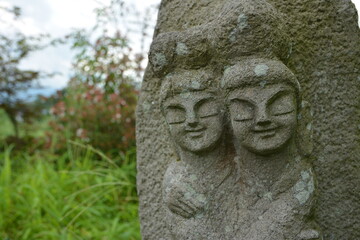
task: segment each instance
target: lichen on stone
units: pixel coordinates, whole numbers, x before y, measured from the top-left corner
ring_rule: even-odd
[[[314,191],[315,187],[314,184],[314,180],[312,176],[311,170],[306,170],[308,171],[302,171],[301,174],[301,179],[295,184],[294,189],[294,197],[298,200],[301,205],[305,204],[307,202],[311,195]]]

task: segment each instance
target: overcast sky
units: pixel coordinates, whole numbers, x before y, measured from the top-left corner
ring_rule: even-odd
[[[95,25],[96,16],[94,12],[94,9],[110,2],[110,0],[0,0],[0,6],[5,6],[10,7],[15,5],[21,7],[22,11],[22,16],[19,22],[15,22],[14,26],[24,33],[30,35],[34,35],[42,33],[49,33],[53,37],[61,37],[70,33],[72,29],[79,28],[90,28]],[[71,62],[73,54],[67,45],[58,47],[51,47],[37,53],[33,54],[26,60],[22,64],[24,68],[28,68],[36,70],[42,70],[48,72],[58,72],[62,74],[50,79],[44,79],[40,82],[46,89],[39,92],[49,91],[65,87],[70,75]],[[161,0],[128,0],[129,4],[133,5],[138,10],[144,12],[148,7],[158,5]],[[140,44],[136,35],[132,34],[130,40],[135,51],[140,51]],[[1,17],[6,21],[12,21],[12,15]],[[151,25],[155,25],[156,17],[155,11],[153,16]],[[151,35],[153,30],[148,30]]]
[[[16,5],[22,8],[22,15],[21,22],[15,26],[25,33],[31,35],[42,33],[49,33],[54,37],[60,37],[65,35],[75,28],[89,28],[95,24],[95,15],[93,10],[97,7],[102,6],[99,4],[108,2],[111,0],[0,0],[0,5],[11,6]],[[49,72],[61,72],[63,75],[50,79],[44,79],[41,84],[50,89],[56,89],[63,88],[66,84],[69,77],[71,64],[72,54],[68,46],[61,46],[56,48],[51,48],[33,55],[23,63],[24,67],[28,68],[41,70]],[[161,0],[126,0],[133,5],[140,11],[145,11],[146,8],[159,4]],[[139,44],[136,43],[136,36],[129,40],[133,41],[134,49],[139,48]],[[360,0],[353,0],[358,9],[360,9]],[[154,15],[151,25],[155,25],[156,13]],[[6,19],[7,16],[1,16]]]

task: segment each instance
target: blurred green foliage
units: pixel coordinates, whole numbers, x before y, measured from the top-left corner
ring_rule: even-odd
[[[21,121],[30,123],[33,120],[39,116],[40,109],[34,108],[37,106],[31,106],[25,102],[25,98],[26,94],[29,89],[39,87],[37,80],[44,77],[51,77],[53,74],[46,74],[42,72],[34,70],[21,68],[20,65],[24,59],[25,59],[34,52],[43,49],[52,44],[51,42],[45,43],[45,41],[50,37],[46,34],[42,34],[35,36],[28,36],[10,26],[11,31],[6,33],[0,32],[0,107],[8,116],[14,130],[14,136],[19,139],[19,122]],[[19,7],[7,8],[0,6],[0,21],[4,22],[1,16],[7,13],[12,15],[17,22],[19,17],[21,17],[21,11]]]
[[[61,156],[48,154],[36,154],[31,156],[24,154],[15,158],[11,154],[11,148],[7,148],[0,156],[0,164],[1,168],[0,177],[0,238],[12,240],[55,240],[64,239],[68,240],[77,239],[111,240],[122,239],[140,239],[139,226],[137,215],[137,199],[135,187],[135,156],[134,149],[130,150],[118,160],[123,164],[117,165],[103,154],[89,146],[71,143],[67,152]],[[103,161],[94,161],[95,155],[100,155]]]
[[[76,30],[63,39],[54,40],[51,44],[69,43],[76,54],[73,60],[73,75],[67,87],[50,97],[39,97],[31,102],[21,102],[22,106],[10,114],[4,107],[0,111],[0,239],[13,240],[75,240],[79,239],[94,240],[125,240],[140,239],[140,233],[137,209],[138,203],[136,192],[135,110],[138,94],[138,81],[143,71],[142,67],[144,53],[134,53],[122,25],[123,19],[135,12],[121,0],[112,0],[110,5],[96,9],[97,24],[91,30]],[[17,59],[6,62],[0,53],[0,67],[18,70],[20,60],[34,50],[39,50],[38,45],[31,45],[25,38],[25,42],[12,42],[4,45]],[[7,87],[3,92],[15,95],[32,86],[41,73],[31,72],[21,72],[27,84],[12,88],[3,84],[10,75],[3,73],[0,77],[0,101],[5,102],[7,98],[2,93],[2,85]],[[10,12],[17,18],[21,16],[21,8],[3,9],[0,5],[0,9]],[[143,26],[136,23],[144,38],[147,26],[145,21]],[[10,41],[15,39],[1,38]],[[8,48],[12,45],[19,48]]]
[[[143,72],[142,63],[144,59],[144,53],[134,53],[126,36],[120,28],[125,28],[118,23],[130,11],[124,1],[118,0],[113,0],[110,5],[96,9],[97,23],[91,30],[77,30],[66,36],[76,54],[73,61],[73,76],[65,92],[61,94],[58,101],[51,109],[52,119],[44,147],[49,148],[61,153],[66,147],[68,139],[74,140],[89,144],[105,153],[109,156],[114,157],[127,151],[127,149],[135,146],[135,111],[138,94],[136,81]],[[141,31],[145,31],[143,27]]]
[[[125,152],[130,148],[135,146],[135,109],[137,101],[137,92],[131,84],[120,84],[121,93],[106,93],[102,88],[73,80],[69,85],[66,92],[61,101],[57,102],[51,109],[52,118],[49,124],[50,128],[47,132],[45,148],[62,153],[67,147],[67,141],[74,140],[89,144],[98,149],[104,152],[109,156],[114,157]]]

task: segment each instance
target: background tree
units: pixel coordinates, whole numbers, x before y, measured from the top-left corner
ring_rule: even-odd
[[[144,18],[138,15],[133,15],[134,9],[121,1],[115,0],[108,6],[103,6],[96,10],[98,17],[96,26],[89,30],[78,30],[69,35],[67,39],[76,55],[73,61],[73,75],[67,87],[50,97],[31,98],[30,104],[42,109],[51,109],[51,115],[44,114],[29,124],[19,123],[22,136],[31,136],[33,139],[21,137],[26,143],[20,151],[14,151],[13,145],[5,144],[0,150],[0,239],[44,240],[75,239],[141,239],[138,218],[138,201],[136,193],[136,164],[134,144],[134,110],[137,99],[141,65],[141,60],[144,54],[137,55],[134,49],[134,42],[130,42],[128,36],[136,30],[141,35],[136,40],[146,36],[146,24],[139,24]],[[10,123],[0,108],[0,138],[9,136]],[[23,85],[14,92],[20,100],[28,88],[37,86],[37,80],[45,74],[38,73],[34,76],[33,84]],[[20,9],[6,9],[12,12],[14,17],[21,16]],[[2,27],[0,34],[14,41],[14,35],[8,35]],[[13,66],[21,71],[20,60]],[[34,42],[26,38],[32,47]],[[5,81],[1,81],[1,86],[5,86]],[[44,135],[47,142],[43,145]],[[0,14],[0,26],[3,15]],[[15,41],[13,48],[18,46]],[[139,52],[145,52],[143,47]],[[10,63],[4,66],[10,68]],[[10,70],[6,77],[12,74]]]
[[[147,36],[147,30],[146,19],[149,15],[141,16],[132,8],[120,0],[113,0],[110,5],[96,9],[97,18],[96,25],[89,30],[77,30],[67,36],[67,40],[71,43],[72,49],[77,52],[73,62],[73,76],[61,100],[51,109],[54,119],[51,123],[52,130],[48,134],[47,147],[52,147],[60,151],[68,146],[65,140],[69,139],[82,141],[115,157],[120,152],[124,152],[135,146],[135,109],[137,102],[139,81],[143,72],[142,64],[145,58],[145,54],[142,48],[138,54],[133,49],[127,35],[136,31],[141,40],[139,45],[142,46]]]
[[[4,110],[12,123],[16,137],[19,137],[19,129],[18,124],[19,120],[31,121],[40,111],[30,108],[26,101],[26,92],[30,89],[36,87],[40,87],[37,80],[42,77],[50,76],[38,71],[30,70],[25,70],[20,68],[20,63],[33,52],[43,48],[46,46],[42,41],[49,36],[45,35],[33,36],[27,36],[20,32],[16,31],[9,34],[5,33],[0,33],[0,108]],[[6,12],[13,14],[14,18],[17,19],[21,16],[21,11],[19,7],[8,8],[0,7],[0,13],[2,14]]]

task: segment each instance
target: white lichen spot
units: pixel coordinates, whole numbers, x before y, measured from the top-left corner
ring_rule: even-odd
[[[226,66],[222,69],[224,69],[224,75],[227,75],[231,69],[231,67],[230,66]]]
[[[232,41],[232,43],[236,41],[236,37],[238,32],[238,30],[236,27],[229,35],[229,39],[231,43]]]
[[[193,194],[190,192],[186,192],[184,196],[186,200],[190,200],[191,199]]]
[[[314,180],[311,173],[311,170],[307,170],[309,171],[302,171],[301,174],[301,178],[295,185],[293,189],[294,191],[294,197],[298,200],[301,205],[305,204],[307,202],[311,195],[314,191],[315,187],[314,186]]]
[[[173,185],[182,184],[182,176],[179,174],[175,174],[173,175],[172,175],[170,184],[171,183]]]
[[[237,26],[233,29],[229,35],[229,38],[230,42],[235,42],[237,38],[237,35],[243,31],[243,30],[249,26],[248,22],[248,18],[244,13],[240,14],[237,20]]]
[[[299,202],[301,205],[305,204],[307,200],[308,200],[310,196],[309,192],[305,191],[303,191],[298,193],[297,193],[295,197],[296,197],[296,198]]]
[[[184,195],[184,196],[186,200],[190,200],[197,194],[196,192],[190,185],[186,184],[184,186],[186,191]]]
[[[198,179],[196,175],[195,174],[191,174],[193,175],[190,175],[190,180],[193,181],[197,181]]]
[[[308,229],[310,230],[305,230],[301,231],[299,235],[299,239],[304,240],[318,239],[320,236],[319,232],[313,229]]]
[[[197,219],[200,219],[204,217],[204,213],[202,212],[198,214],[194,217]]]
[[[191,84],[191,88],[195,90],[199,90],[201,88],[201,84],[197,81],[192,81]]]
[[[167,63],[167,61],[165,55],[162,53],[156,53],[153,58],[152,60],[152,64],[156,67],[162,67],[166,65]]]
[[[242,13],[243,14],[240,14],[237,20],[238,26],[238,28],[240,31],[244,30],[247,26],[248,28],[248,17],[246,15]]]
[[[300,192],[304,190],[306,187],[306,183],[302,181],[301,181],[297,182],[297,183],[294,188],[294,189],[296,192]]]
[[[150,103],[148,101],[144,101],[143,105],[142,103],[142,107],[144,111],[144,112],[148,112],[151,108],[152,107]]]
[[[231,226],[226,226],[225,229],[226,234],[227,233],[231,233],[232,231],[232,230]]]
[[[269,68],[266,64],[258,64],[254,69],[254,71],[257,77],[258,76],[263,76],[267,75]]]
[[[207,202],[206,198],[204,194],[196,194],[196,199],[200,202],[204,204],[208,203]]]
[[[187,91],[188,92],[184,92],[180,93],[180,97],[184,99],[187,99],[191,97],[191,93]]]
[[[301,104],[301,108],[305,108],[303,107],[307,106],[308,103],[306,101],[302,101]]]
[[[310,179],[310,175],[308,171],[302,171],[301,174],[303,180],[307,180]]]
[[[179,42],[178,42],[176,47],[176,51],[177,55],[184,56],[189,54],[189,50],[187,46],[186,45],[186,44]]]
[[[263,88],[266,86],[267,82],[266,80],[260,82],[260,87]]]
[[[223,88],[226,84],[226,80],[223,78],[222,77],[220,84],[221,87]],[[229,74],[230,70],[229,66],[228,68],[227,66],[224,71],[224,74],[223,75],[225,76]]]
[[[264,198],[269,200],[270,201],[274,200],[273,199],[272,194],[271,192],[268,192],[264,194]]]

